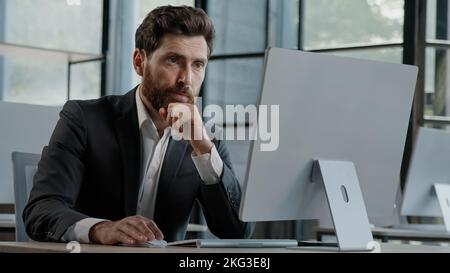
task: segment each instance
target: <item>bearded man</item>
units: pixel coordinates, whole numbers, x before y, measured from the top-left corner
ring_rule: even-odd
[[[31,239],[39,241],[94,243],[112,245],[120,243],[133,244],[164,239],[169,242],[185,239],[189,216],[196,201],[200,203],[210,231],[220,238],[245,238],[250,236],[253,225],[238,220],[238,214],[241,197],[241,189],[232,167],[224,141],[209,138],[193,99],[199,95],[209,58],[212,52],[215,33],[212,22],[203,10],[185,6],[178,7],[164,6],[151,11],[136,31],[136,43],[133,61],[135,70],[142,80],[138,86],[122,96],[109,96],[87,101],[68,101],[61,112],[59,120],[48,144],[43,150],[29,200],[23,213],[27,233]],[[173,136],[173,128],[183,135],[189,130],[193,136],[175,140]]]

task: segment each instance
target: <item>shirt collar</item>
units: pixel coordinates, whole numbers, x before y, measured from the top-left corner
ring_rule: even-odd
[[[152,138],[159,140],[159,137],[156,126],[155,126],[151,117],[140,96],[141,89],[140,85],[137,90],[135,95],[136,99],[137,110],[139,127],[142,132],[142,130],[143,126],[147,126],[145,127],[150,131]]]

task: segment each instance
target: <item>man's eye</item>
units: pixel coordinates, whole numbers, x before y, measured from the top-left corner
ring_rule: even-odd
[[[176,57],[171,57],[167,59],[168,63],[174,64],[178,63],[178,58]]]
[[[195,64],[194,62],[194,68],[198,69],[202,69],[204,67],[204,63],[200,62],[196,62]]]

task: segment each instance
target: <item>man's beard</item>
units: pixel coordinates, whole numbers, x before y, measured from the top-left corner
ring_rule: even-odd
[[[149,101],[153,108],[157,111],[162,108],[166,109],[170,103],[180,102],[175,99],[172,95],[176,92],[184,94],[188,97],[189,103],[193,104],[194,100],[193,89],[189,86],[187,86],[183,83],[178,83],[174,86],[163,86],[156,81],[158,80],[154,80],[153,76],[148,69],[147,72],[143,78],[142,83],[142,93],[145,98]]]

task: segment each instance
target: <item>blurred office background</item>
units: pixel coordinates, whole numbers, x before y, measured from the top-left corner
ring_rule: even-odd
[[[450,124],[450,63],[448,53],[450,48],[449,33],[449,0],[197,0],[0,0],[0,100],[43,105],[62,105],[67,99],[89,99],[112,94],[123,94],[134,87],[139,81],[132,66],[132,53],[134,49],[134,32],[147,13],[157,6],[168,4],[197,6],[205,9],[214,22],[217,32],[216,48],[209,64],[202,92],[205,104],[240,104],[247,105],[256,103],[262,77],[264,51],[269,46],[298,49],[359,58],[417,65],[421,68],[405,153],[402,172],[403,180],[411,153],[417,128],[421,126],[448,129]],[[277,238],[308,238],[314,222],[292,222],[259,223],[254,237]],[[241,181],[244,176],[249,146],[249,142],[235,142],[229,144],[237,174]],[[244,120],[224,125],[245,129],[248,125]]]

